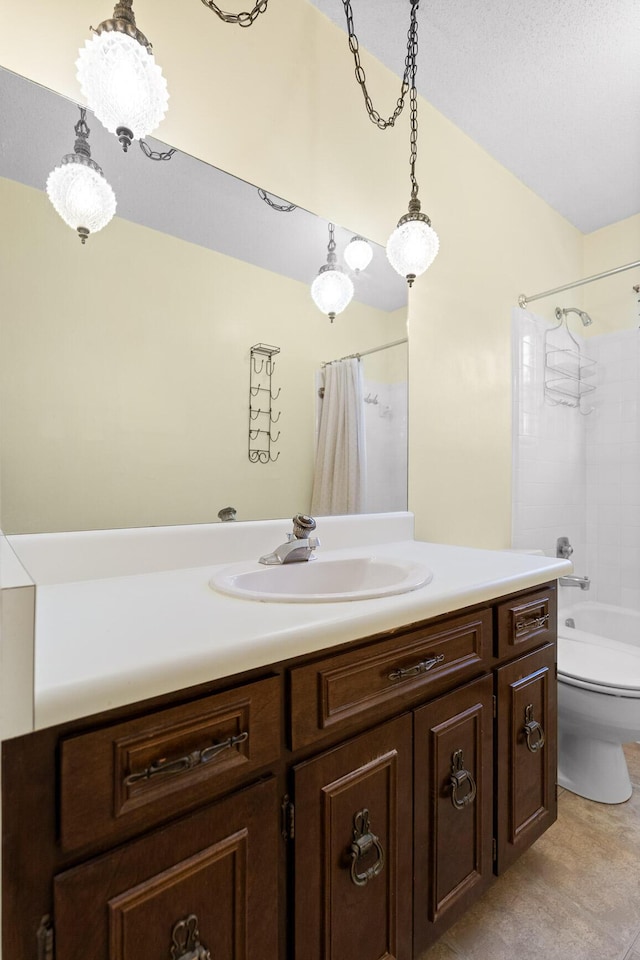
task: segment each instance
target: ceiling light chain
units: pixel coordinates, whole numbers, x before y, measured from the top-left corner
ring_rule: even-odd
[[[409,80],[417,49],[415,39],[416,33],[415,26],[418,3],[412,0],[410,27],[408,33],[407,53],[405,57],[405,68],[402,80],[401,92],[393,113],[386,121],[374,107],[366,85],[366,77],[364,69],[361,64],[359,53],[359,42],[354,30],[353,19],[353,13],[350,0],[343,0],[343,4],[346,18],[349,44],[356,65],[355,74],[356,79],[361,88],[369,117],[381,130],[393,126],[404,108],[406,95],[410,88]]]
[[[263,188],[258,188],[258,193],[260,197],[268,206],[277,211],[287,213],[292,212],[298,208],[295,204],[279,204],[271,199]]]
[[[145,155],[150,159],[156,161],[163,161],[170,160],[173,155],[177,152],[176,148],[171,148],[165,152],[153,151],[145,140],[141,139],[139,145]]]
[[[269,0],[259,0],[250,12],[242,12],[238,14],[233,14],[225,12],[212,0],[202,0],[200,1],[219,17],[223,22],[231,24],[236,24],[242,27],[250,27],[261,13],[266,12],[268,6]]]
[[[417,199],[419,189],[415,172],[417,156],[418,119],[416,77],[417,67],[417,22],[413,16],[409,36],[409,45],[411,49],[411,76],[410,99],[410,177],[412,186],[411,193],[411,199]],[[417,10],[418,2],[413,5],[413,10]]]

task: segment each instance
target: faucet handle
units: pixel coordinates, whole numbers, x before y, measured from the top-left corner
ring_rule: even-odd
[[[300,514],[296,514],[293,518],[293,536],[297,539],[307,539],[312,532],[316,529],[316,522],[314,518],[310,516]]]
[[[569,538],[565,536],[562,536],[557,539],[556,550],[556,555],[557,557],[569,559],[573,552],[573,548],[569,542]]]

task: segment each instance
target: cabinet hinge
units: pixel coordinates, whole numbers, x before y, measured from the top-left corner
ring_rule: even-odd
[[[497,841],[495,837],[494,836],[492,843],[492,857],[494,864],[497,860]]]
[[[37,960],[54,960],[54,928],[52,918],[47,914],[42,917],[36,934],[37,948]]]
[[[283,798],[281,806],[281,822],[282,826],[281,829],[282,835],[285,840],[293,840],[295,837],[295,808],[293,803],[287,794]]]
[[[492,695],[493,711],[493,718],[495,719],[497,716],[497,699],[496,695]]]

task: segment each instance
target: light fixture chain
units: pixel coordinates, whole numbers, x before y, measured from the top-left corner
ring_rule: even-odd
[[[212,0],[202,0],[200,1],[219,17],[224,23],[236,24],[242,27],[250,27],[261,13],[266,12],[268,6],[269,0],[259,0],[250,12],[242,12],[238,14],[232,14],[224,11]]]
[[[410,161],[411,199],[417,200],[419,188],[415,172],[417,158],[418,116],[417,89],[416,84],[418,45],[418,26],[417,17],[412,16],[408,39],[408,57],[410,61]],[[417,9],[419,0],[413,0],[412,15]]]
[[[411,0],[411,18],[407,41],[407,53],[405,57],[405,68],[402,80],[401,91],[393,113],[385,120],[374,106],[366,85],[366,75],[361,63],[359,52],[359,42],[353,25],[353,13],[350,0],[342,0],[347,22],[347,27],[349,46],[354,58],[356,80],[361,88],[367,112],[371,121],[377,125],[379,129],[385,129],[393,126],[404,108],[406,95],[410,88],[410,78],[413,70],[415,74],[415,59],[417,51],[417,30],[416,24],[419,0]]]
[[[296,204],[279,204],[272,200],[262,188],[258,188],[258,193],[262,200],[269,206],[276,211],[288,213],[297,209]]]
[[[161,152],[153,150],[144,139],[139,140],[139,145],[145,155],[150,159],[156,161],[163,161],[170,160],[173,155],[177,152],[175,148],[171,148],[165,152]]]
[[[335,253],[336,245],[334,237],[334,224],[330,222],[328,225],[329,235],[328,251],[331,255],[331,253]]]

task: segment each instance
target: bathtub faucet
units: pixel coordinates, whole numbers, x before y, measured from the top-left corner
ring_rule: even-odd
[[[567,586],[580,587],[581,590],[589,590],[590,586],[590,578],[587,576],[566,575],[559,578],[559,584],[562,586]]]
[[[316,529],[316,521],[312,517],[298,514],[293,519],[293,532],[287,535],[287,542],[279,546],[270,554],[260,557],[259,562],[266,565],[285,564],[295,562],[308,561],[314,559],[313,552],[320,544],[319,538],[308,536]]]

